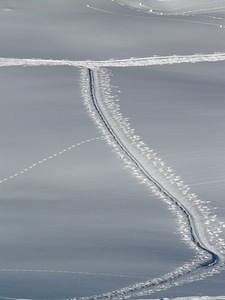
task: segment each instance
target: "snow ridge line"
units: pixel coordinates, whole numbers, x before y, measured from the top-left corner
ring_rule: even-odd
[[[211,62],[225,61],[225,53],[213,53],[211,54],[205,54],[183,55],[161,56],[155,56],[143,58],[137,58],[121,59],[117,60],[115,59],[100,61],[82,61],[64,60],[42,59],[34,59],[36,58],[28,59],[8,58],[0,57],[0,67],[12,67],[21,66],[25,67],[46,66],[44,67],[59,66],[84,67],[94,69],[92,68],[105,67],[130,67],[141,66],[162,65],[186,63]]]
[[[220,238],[220,243],[216,245],[216,249],[208,242],[204,231],[198,223],[204,220],[207,215],[208,229],[212,233],[217,235],[215,227],[211,226],[210,222],[215,222],[215,216],[211,216],[205,206],[205,202],[197,199],[195,195],[188,193],[188,187],[184,185],[172,172],[169,168],[164,166],[164,164],[151,149],[146,149],[146,145],[134,133],[126,119],[120,114],[118,104],[112,99],[109,80],[108,71],[103,69],[93,71],[84,69],[81,71],[82,81],[82,93],[85,105],[90,115],[95,121],[105,137],[108,143],[113,146],[115,151],[132,171],[136,177],[144,183],[156,194],[166,202],[169,206],[171,211],[176,214],[180,227],[180,231],[190,246],[195,249],[197,256],[195,260],[185,264],[171,273],[165,275],[160,278],[156,278],[101,295],[91,297],[73,298],[76,299],[94,300],[101,299],[119,299],[137,296],[149,295],[157,291],[162,290],[188,282],[201,279],[219,272],[224,265],[224,242]],[[145,169],[146,157],[154,165],[153,172],[158,170],[157,178],[161,180],[162,184],[152,178]],[[193,217],[198,219],[198,215],[192,206],[197,206],[199,212],[203,214],[203,218],[194,222]],[[128,139],[128,145],[134,145],[131,154],[127,149],[127,141]],[[168,190],[173,184],[178,185],[172,191],[172,195]],[[114,130],[115,126],[118,131],[115,135]],[[191,199],[193,203],[187,205]],[[98,102],[99,98],[101,103],[100,107]],[[183,198],[181,202],[176,199]],[[139,155],[137,159],[134,158],[137,154]],[[186,197],[186,202],[182,202]],[[110,117],[110,126],[108,121]],[[134,150],[134,156],[132,154]]]

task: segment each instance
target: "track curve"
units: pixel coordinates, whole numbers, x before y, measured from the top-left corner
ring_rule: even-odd
[[[135,165],[147,179],[153,183],[158,189],[161,192],[167,197],[169,197],[183,213],[187,219],[190,230],[192,241],[197,247],[211,255],[211,259],[207,262],[204,264],[210,266],[217,263],[219,259],[218,255],[211,251],[206,248],[201,241],[199,236],[196,231],[193,219],[191,215],[185,207],[180,203],[178,199],[167,190],[159,181],[154,178],[138,160],[127,148],[110,125],[103,113],[99,104],[96,96],[94,87],[95,85],[93,72],[90,68],[88,70],[90,85],[90,92],[92,101],[95,108],[98,114],[106,128],[120,148],[133,162]]]
[[[179,269],[167,274],[162,277],[135,284],[131,286],[103,294],[90,297],[74,298],[75,299],[95,300],[102,299],[122,299],[134,296],[150,294],[160,290],[166,289],[172,286],[181,284],[192,281],[193,279],[197,280],[204,277],[203,272],[206,276],[207,272],[210,276],[210,270],[218,267],[221,263],[219,254],[208,248],[202,240],[196,224],[194,218],[189,211],[173,193],[172,193],[148,171],[131,150],[126,145],[118,135],[116,131],[110,123],[101,106],[96,92],[96,88],[100,89],[97,82],[96,84],[96,77],[99,69],[94,69],[86,68],[87,75],[86,75],[88,83],[89,100],[95,111],[96,112],[100,122],[119,148],[122,153],[130,159],[135,167],[150,183],[154,185],[162,195],[172,201],[176,208],[182,214],[186,221],[189,231],[191,241],[198,250],[199,254],[204,252],[204,259],[199,259],[191,263],[186,264]]]

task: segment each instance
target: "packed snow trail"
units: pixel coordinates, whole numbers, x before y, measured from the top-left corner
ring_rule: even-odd
[[[118,125],[108,110],[107,103],[107,99],[101,99],[104,95],[107,83],[101,81],[104,77],[102,69],[97,69],[91,70],[90,68],[82,71],[82,81],[83,87],[82,91],[86,107],[90,114],[96,122],[109,144],[113,146],[115,151],[130,165],[131,169],[136,171],[137,177],[142,179],[158,195],[168,204],[173,207],[173,211],[177,213],[188,230],[189,243],[197,251],[197,259],[184,265],[172,272],[165,275],[160,278],[156,278],[129,286],[118,290],[99,295],[89,297],[73,298],[77,299],[95,300],[100,299],[120,299],[151,294],[157,291],[163,290],[176,285],[180,285],[186,282],[190,282],[194,280],[198,280],[216,273],[220,268],[224,266],[224,258],[220,251],[209,245],[201,229],[201,225],[195,215],[190,206],[186,208],[184,200],[179,198],[179,196],[183,197],[185,186],[182,191],[174,192],[169,184],[168,187],[154,172],[152,173],[141,158],[135,151],[129,136],[120,132]],[[120,123],[122,118],[120,114]]]
[[[217,263],[219,258],[216,254],[209,250],[201,244],[201,242],[197,233],[195,233],[194,223],[191,216],[184,206],[180,203],[178,199],[173,195],[155,178],[146,170],[144,165],[142,165],[132,152],[128,148],[119,137],[108,121],[103,112],[96,97],[95,90],[95,81],[94,76],[95,72],[88,68],[88,72],[90,83],[90,92],[92,101],[95,108],[101,120],[123,153],[131,159],[135,165],[148,180],[154,184],[163,195],[170,198],[182,212],[185,216],[188,222],[190,229],[191,236],[192,240],[196,245],[197,247],[211,255],[210,260],[205,262],[205,266],[213,265]]]
[[[161,56],[156,56],[141,58],[117,59],[98,61],[89,61],[87,60],[83,61],[63,60],[41,59],[35,59],[37,58],[30,59],[8,58],[0,57],[0,67],[12,67],[21,66],[25,67],[46,66],[59,66],[82,67],[90,68],[101,67],[130,67],[141,66],[164,65],[168,65],[184,63],[212,62],[225,61],[225,53],[213,53],[211,54],[205,54],[183,55]]]
[[[114,291],[105,294],[89,297],[83,297],[79,299],[102,299],[106,298],[110,299],[127,298],[137,296],[149,295],[157,291],[167,289],[172,286],[176,286],[212,275],[219,271],[224,265],[225,242],[221,239],[217,238],[220,228],[225,226],[220,222],[221,226],[215,229],[214,223],[215,219],[214,215],[210,217],[208,212],[205,208],[204,202],[196,198],[196,195],[187,193],[189,188],[182,183],[168,168],[164,167],[164,163],[160,159],[156,157],[154,152],[146,149],[146,145],[135,135],[123,117],[118,114],[116,122],[114,112],[118,113],[118,107],[113,103],[108,103],[106,107],[102,107],[101,95],[108,82],[99,80],[98,76],[106,72],[102,67],[124,67],[166,65],[185,63],[214,62],[225,61],[225,53],[214,53],[212,54],[199,54],[178,56],[176,55],[171,56],[123,59],[117,60],[95,61],[80,61],[58,60],[30,59],[0,58],[0,67],[11,67],[22,66],[26,67],[45,66],[63,66],[78,67],[81,69],[82,81],[82,92],[87,109],[92,116],[103,133],[104,137],[114,148],[115,152],[117,152],[136,177],[148,186],[154,193],[160,197],[168,204],[170,209],[176,216],[180,226],[179,229],[183,237],[196,252],[197,256],[194,261],[185,263],[184,265],[170,273],[166,274],[162,277],[142,282]],[[155,166],[155,170],[159,173],[155,178],[145,165],[147,159]],[[62,153],[60,151],[38,162],[40,164]],[[212,239],[210,244],[201,225],[206,225],[206,229]],[[9,177],[4,178],[1,182],[17,177],[19,172]],[[109,107],[111,107],[112,119],[108,120]],[[111,125],[118,125],[122,127],[122,134],[116,130],[120,128]],[[196,213],[194,206],[198,206],[201,217]],[[79,145],[77,144],[63,150],[67,151]],[[22,174],[28,171],[28,167],[20,172]],[[29,167],[30,170],[38,164],[34,164]],[[171,186],[175,188],[171,192]],[[183,202],[186,196],[187,201]],[[161,171],[162,178],[159,176]]]

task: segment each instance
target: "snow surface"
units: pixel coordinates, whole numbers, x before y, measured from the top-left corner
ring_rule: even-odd
[[[145,155],[152,149],[158,153],[156,167],[165,163],[173,168],[173,173],[182,177],[182,192],[186,191],[188,185],[197,196],[195,204],[188,207],[197,220],[195,225],[201,241],[218,254],[222,262],[224,247],[224,151],[225,107],[224,103],[225,15],[225,1],[198,1],[176,0],[172,1],[98,0],[55,1],[51,0],[29,1],[2,0],[0,4],[0,78],[1,175],[0,183],[1,193],[0,232],[1,246],[0,299],[61,299],[99,295],[122,289],[127,289],[140,283],[170,274],[177,270],[183,274],[182,266],[200,258],[189,242],[186,221],[170,212],[168,206],[139,182],[143,179],[135,169],[124,169],[124,158],[116,156],[110,147],[111,142],[106,133],[99,131],[90,119],[83,102],[88,95],[88,86],[81,82],[81,74],[87,68],[108,68],[96,88],[103,98],[120,104],[120,108],[113,106],[112,116],[123,114],[115,129],[128,129],[123,138],[140,135],[145,144],[139,144],[137,152]],[[224,285],[224,273],[221,269],[200,271],[201,281],[189,280],[189,284],[175,285],[169,289],[161,285],[162,290],[151,295],[151,298],[210,299],[206,294],[216,299],[224,299]],[[143,295],[147,300],[152,292],[146,289]],[[126,117],[130,119],[129,127]]]

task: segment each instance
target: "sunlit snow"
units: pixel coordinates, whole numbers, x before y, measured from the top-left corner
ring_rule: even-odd
[[[0,299],[134,299],[144,297],[154,299],[225,299],[224,280],[225,246],[224,189],[225,108],[224,104],[225,24],[225,1],[177,0],[115,0],[37,1],[4,1],[0,2],[0,73],[1,169],[0,173],[1,203]]]

